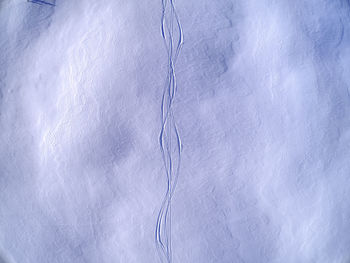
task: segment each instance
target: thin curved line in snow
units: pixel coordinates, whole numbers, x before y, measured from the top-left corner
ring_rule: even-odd
[[[161,34],[167,51],[168,59],[167,74],[166,81],[163,92],[161,107],[161,115],[162,125],[159,138],[159,142],[164,165],[166,171],[167,185],[167,189],[158,214],[155,233],[155,241],[159,258],[162,263],[172,263],[171,224],[171,201],[177,182],[179,173],[181,158],[181,142],[178,130],[176,124],[172,107],[177,89],[175,69],[176,62],[183,44],[183,31],[175,7],[175,0],[162,0]]]

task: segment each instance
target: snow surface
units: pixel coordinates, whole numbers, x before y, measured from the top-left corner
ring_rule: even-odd
[[[161,34],[162,0],[113,0],[55,0],[55,6],[19,0],[0,0],[0,263],[159,262],[204,263],[208,262],[259,263],[350,263],[350,257],[350,26],[350,2],[342,0],[178,0],[174,3],[184,36],[184,44],[176,63],[177,92],[171,107],[181,141],[181,162],[178,180],[171,202],[171,257],[159,258],[159,240],[155,239],[157,219],[167,187],[166,167],[163,163],[159,139],[162,126],[161,106],[169,59]]]

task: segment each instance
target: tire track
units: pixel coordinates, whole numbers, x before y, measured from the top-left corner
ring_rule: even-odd
[[[175,69],[176,62],[183,44],[183,31],[175,7],[175,0],[162,0],[161,34],[166,48],[168,57],[167,76],[165,85],[163,91],[161,107],[161,115],[162,125],[159,138],[160,147],[167,178],[167,189],[158,214],[155,233],[155,241],[158,254],[161,262],[172,263],[171,222],[171,201],[177,182],[179,173],[181,158],[181,142],[174,116],[172,107],[177,89]]]

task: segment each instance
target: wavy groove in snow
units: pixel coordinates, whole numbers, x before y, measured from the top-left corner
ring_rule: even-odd
[[[51,0],[51,2],[47,1],[39,0],[28,0],[26,1],[32,3],[36,4],[43,5],[55,6],[55,1],[57,0]]]
[[[158,253],[161,262],[172,263],[171,226],[171,200],[176,186],[179,173],[181,152],[181,143],[173,112],[172,106],[174,101],[177,88],[175,69],[175,65],[183,43],[183,34],[182,29],[175,7],[175,0],[163,0],[162,3],[163,11],[162,9],[161,29],[162,35],[167,52],[168,58],[168,62],[166,83],[164,87],[161,106],[161,112],[162,126],[159,138],[160,146],[167,178],[167,188],[166,193],[163,199],[156,223],[155,240]]]

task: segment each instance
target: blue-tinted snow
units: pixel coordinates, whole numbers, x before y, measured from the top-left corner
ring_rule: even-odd
[[[172,262],[297,263],[348,263],[350,259],[350,88],[350,3],[344,0],[306,0],[286,1],[219,0],[215,1],[179,0],[174,2],[184,35],[184,44],[176,64],[177,93],[171,108],[181,140],[181,166],[177,185],[171,203],[171,238]],[[166,168],[163,163],[159,140],[162,124],[161,107],[163,91],[166,84],[169,58],[161,35],[162,1],[108,0],[92,1],[65,0],[47,1],[1,0],[0,5],[0,263],[160,262],[155,238],[157,219],[167,187]]]

